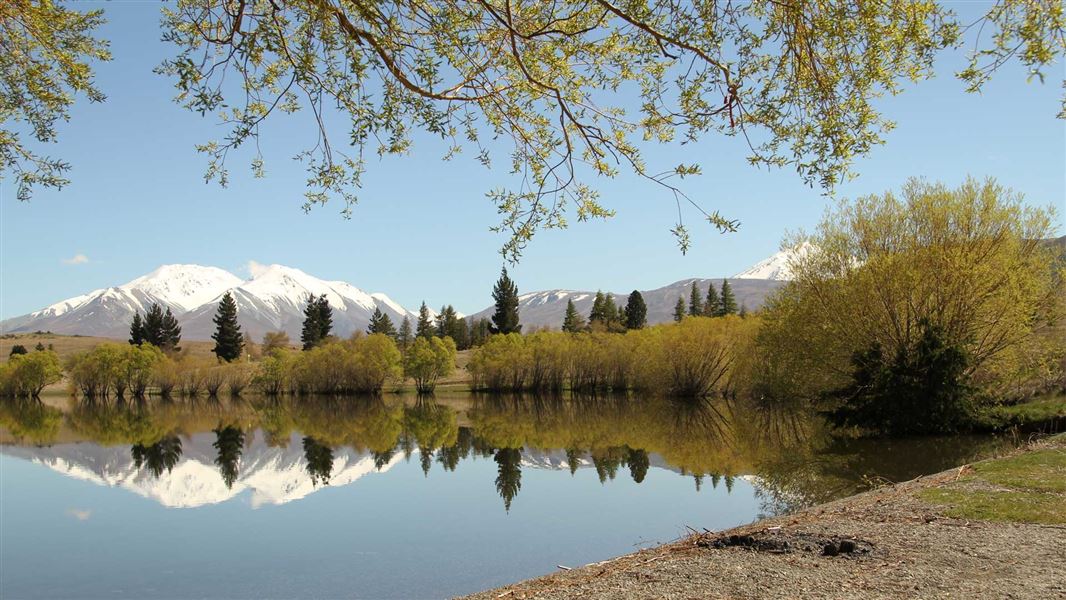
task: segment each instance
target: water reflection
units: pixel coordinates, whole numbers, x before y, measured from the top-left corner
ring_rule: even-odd
[[[990,438],[934,438],[888,441],[834,439],[816,416],[797,407],[722,400],[697,403],[627,397],[462,397],[438,400],[365,398],[283,399],[198,403],[166,402],[74,402],[65,410],[33,402],[0,402],[0,441],[28,456],[47,457],[49,444],[63,449],[62,464],[71,465],[93,448],[128,447],[134,470],[157,480],[171,478],[170,485],[191,487],[174,505],[196,505],[195,494],[221,502],[251,488],[259,502],[285,502],[331,484],[344,486],[369,473],[388,470],[399,459],[411,460],[415,455],[425,478],[433,472],[454,473],[467,460],[490,459],[496,464],[495,489],[508,513],[520,498],[523,469],[540,468],[576,472],[583,467],[593,469],[602,485],[610,485],[621,474],[644,486],[653,467],[690,478],[697,491],[707,485],[731,492],[739,476],[754,484],[765,514],[778,513],[853,493],[879,480],[899,481],[964,462],[1004,441]],[[203,481],[199,470],[178,478],[172,472],[185,460],[215,464],[215,482]],[[85,469],[120,468],[105,461],[85,458]],[[213,435],[210,452],[201,452],[198,440],[204,435]],[[101,481],[115,480],[114,474],[100,473]]]

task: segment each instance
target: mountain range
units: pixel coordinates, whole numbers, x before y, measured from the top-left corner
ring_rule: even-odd
[[[299,338],[307,296],[326,295],[333,309],[333,333],[343,337],[366,328],[374,311],[379,308],[397,324],[406,316],[416,321],[418,313],[400,305],[384,293],[368,293],[346,282],[319,279],[295,268],[279,265],[257,266],[248,280],[213,266],[168,264],[125,284],[101,289],[61,301],[30,313],[0,322],[0,333],[47,331],[60,334],[97,336],[123,339],[128,336],[130,321],[136,312],[145,313],[154,302],[171,310],[178,319],[184,340],[207,340],[214,330],[213,319],[222,296],[229,291],[236,301],[242,330],[259,340],[268,331],[284,331],[294,340]],[[527,329],[561,326],[568,300],[573,300],[579,313],[588,314],[596,292],[558,289],[522,294],[519,303],[520,319]],[[752,310],[760,307],[769,293],[778,288],[791,276],[788,265],[794,252],[781,251],[729,280],[738,303]],[[648,308],[648,322],[652,324],[670,321],[678,296],[686,299],[694,282],[704,295],[712,280],[719,289],[723,279],[684,279],[660,288],[641,291]],[[617,304],[622,305],[630,292],[614,292]],[[491,306],[471,316],[485,319],[493,312]]]

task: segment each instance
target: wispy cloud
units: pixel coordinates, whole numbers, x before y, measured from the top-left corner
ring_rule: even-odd
[[[86,521],[90,518],[92,511],[88,509],[69,508],[65,512],[66,515],[74,518],[80,521]]]
[[[68,259],[62,259],[62,263],[69,265],[77,265],[86,264],[90,262],[90,260],[85,254],[79,253]]]
[[[264,271],[267,267],[267,265],[262,264],[254,260],[248,260],[246,267],[250,277],[256,277]]]

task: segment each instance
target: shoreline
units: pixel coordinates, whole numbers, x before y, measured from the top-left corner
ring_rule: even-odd
[[[990,597],[1045,598],[1066,596],[1066,435],[1060,435],[1003,456],[890,485],[786,515],[769,518],[721,532],[695,534],[675,542],[466,596],[478,600],[497,598],[723,598]],[[1010,510],[1036,501],[1048,501],[1019,516]],[[1038,472],[1012,473],[1007,467],[1037,465]]]

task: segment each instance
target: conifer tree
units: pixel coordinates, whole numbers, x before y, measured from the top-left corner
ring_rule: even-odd
[[[719,312],[721,316],[736,314],[737,312],[737,305],[735,297],[729,284],[728,280],[723,280],[721,291],[721,308]]]
[[[719,295],[712,280],[709,284],[707,295],[705,302],[704,315],[710,317],[719,316],[721,304]]]
[[[219,359],[229,362],[239,358],[243,345],[243,340],[240,326],[237,320],[237,304],[230,293],[226,292],[221,301],[213,321],[216,326],[216,332],[212,335],[215,345],[213,351]]]
[[[316,322],[319,328],[318,339],[320,341],[324,340],[331,335],[332,327],[332,309],[325,294],[323,294],[316,300],[317,318]]]
[[[311,294],[308,298],[304,313],[304,319],[301,334],[301,341],[303,345],[303,350],[308,350],[314,347],[321,339],[321,328],[318,321],[320,316],[316,295]]]
[[[436,319],[437,323],[436,328],[436,336],[441,338],[446,337],[450,337],[458,343],[457,339],[464,336],[459,331],[459,318],[453,306],[452,305],[443,306]]]
[[[158,303],[153,303],[147,312],[143,322],[144,326],[144,341],[158,347],[162,347],[163,327],[164,312]]]
[[[519,321],[518,298],[518,290],[516,285],[509,277],[506,268],[502,268],[500,279],[495,284],[492,296],[495,302],[495,311],[491,318],[490,333],[497,334],[521,333],[521,326]]]
[[[577,333],[585,328],[585,323],[583,318],[578,313],[571,297],[568,302],[562,326],[562,331],[570,333]]]
[[[161,323],[161,329],[159,335],[159,342],[158,346],[165,351],[176,352],[180,352],[179,344],[181,339],[181,328],[176,318],[168,306],[163,315]]]
[[[615,302],[613,294],[608,293],[605,297],[603,310],[605,319],[605,323],[609,326],[613,324],[621,323],[621,319],[618,308]]]
[[[590,326],[595,323],[606,324],[607,317],[606,315],[605,296],[601,291],[597,291],[588,320]]]
[[[682,321],[686,314],[686,306],[684,301],[683,296],[679,296],[676,304],[674,309],[673,318],[676,323]]]
[[[414,336],[410,319],[406,314],[401,323],[397,336],[397,341],[399,348],[402,353],[406,353],[407,349],[412,342]]]
[[[429,310],[424,301],[420,307],[416,330],[416,337],[427,338],[433,337],[434,333],[434,328],[431,321]]]
[[[138,311],[137,310],[131,323],[130,332],[129,344],[138,346],[144,343],[145,339],[144,323]]]
[[[28,354],[28,352],[24,345],[18,344],[13,345],[9,354],[9,358],[18,355],[23,355]]]
[[[44,350],[45,352],[46,348],[43,343],[39,341],[35,346],[35,351],[39,352]]]
[[[699,316],[703,314],[704,306],[700,292],[695,281],[694,281],[691,286],[689,305],[689,316]]]
[[[395,338],[397,334],[395,327],[390,317],[385,313],[381,311],[379,307],[376,307],[374,312],[371,317],[367,330],[367,334],[382,334]],[[410,326],[408,321],[408,327]]]
[[[453,331],[448,336],[452,338],[456,345],[457,350],[464,350],[470,347],[469,342],[467,319],[465,317],[456,319]]]
[[[741,305],[738,314],[741,318],[746,318],[748,314],[748,311],[745,303],[741,303]]]
[[[627,329],[642,329],[647,323],[647,306],[642,296],[639,291],[635,290],[629,295],[624,312],[624,324]]]

